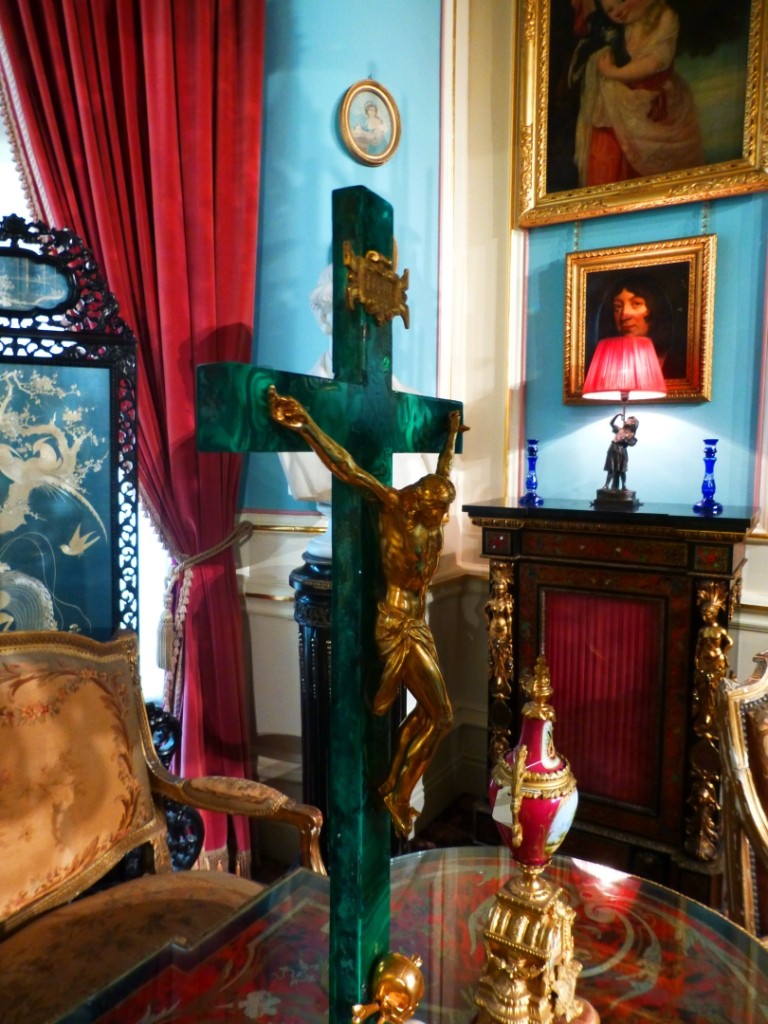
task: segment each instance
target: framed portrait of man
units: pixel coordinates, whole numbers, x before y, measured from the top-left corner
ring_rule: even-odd
[[[566,255],[566,296],[564,382],[565,404],[581,404],[583,383],[599,339],[628,335],[651,337],[668,390],[661,402],[702,401],[711,398],[713,308],[716,235],[704,235],[652,243],[606,249],[573,252]]]
[[[516,221],[524,227],[768,189],[768,135],[766,128],[768,16],[766,0],[663,0],[524,0],[519,21],[517,97]]]

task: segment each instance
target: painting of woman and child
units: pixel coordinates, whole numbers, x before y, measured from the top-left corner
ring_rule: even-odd
[[[547,132],[533,131],[534,145],[546,138],[545,152],[530,154],[537,197],[559,202],[574,197],[557,195],[577,190],[612,189],[627,193],[627,184],[655,176],[710,170],[719,164],[724,175],[758,143],[745,139],[746,110],[752,92],[756,103],[764,103],[765,84],[749,89],[750,64],[758,59],[749,49],[752,19],[764,17],[762,5],[743,0],[559,0],[536,6],[540,31],[546,33],[548,61],[530,72],[539,81],[527,83],[539,97],[546,96],[546,111],[538,110]],[[752,162],[756,177],[746,187],[768,188],[768,181],[756,156]],[[582,194],[579,215],[613,212],[604,208],[589,209],[590,194]],[[734,192],[744,185],[743,174],[738,188],[733,180],[722,185]],[[666,201],[674,200],[674,190],[666,188]],[[681,201],[698,197],[688,191]]]

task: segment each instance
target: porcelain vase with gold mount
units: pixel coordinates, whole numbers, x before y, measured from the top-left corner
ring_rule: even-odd
[[[555,712],[548,702],[553,690],[544,656],[537,660],[534,677],[527,688],[528,701],[523,708],[520,741],[495,767],[490,788],[493,816],[501,837],[517,865],[516,872],[497,894],[484,931],[485,960],[475,999],[479,1009],[475,1024],[565,1024],[569,1022],[596,1024],[600,1019],[590,1004],[576,995],[576,984],[582,966],[574,957],[572,926],[575,914],[564,898],[564,891],[541,876],[572,825],[578,799],[576,782],[567,760],[556,752],[553,731]]]

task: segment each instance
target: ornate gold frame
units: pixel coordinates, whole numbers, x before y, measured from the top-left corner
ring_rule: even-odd
[[[583,187],[547,192],[549,87],[551,26],[551,3],[540,0],[523,0],[518,26],[518,70],[516,127],[516,177],[515,222],[524,227],[588,218],[672,204],[704,200],[768,189],[768,32],[768,4],[763,0],[752,0],[748,39],[748,54],[742,154],[740,158],[601,186]]]
[[[589,360],[599,337],[617,333],[613,325],[600,328],[607,320],[607,297],[621,279],[640,274],[650,279],[667,301],[666,324],[670,342],[677,338],[677,349],[684,343],[685,351],[678,356],[681,367],[684,359],[684,372],[673,376],[666,370],[667,394],[654,402],[687,402],[711,400],[713,318],[716,244],[716,235],[703,235],[645,244],[567,253],[566,259],[565,338],[564,367],[564,404],[583,404],[581,393]]]
[[[365,79],[355,83],[346,92],[342,100],[339,112],[339,124],[341,136],[345,146],[352,156],[362,163],[371,166],[378,166],[389,160],[396,150],[400,140],[401,124],[398,108],[392,96],[385,87],[371,79]],[[370,100],[383,110],[385,130],[389,121],[388,137],[383,145],[374,147],[377,151],[371,152],[355,134],[355,127],[352,121],[356,109],[366,102],[366,96],[370,96]]]

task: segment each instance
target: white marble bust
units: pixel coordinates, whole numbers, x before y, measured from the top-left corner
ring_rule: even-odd
[[[290,493],[295,500],[315,503],[323,514],[328,516],[328,527],[324,540],[313,540],[309,546],[309,550],[324,557],[330,557],[331,532],[330,513],[332,475],[313,452],[284,452],[279,454],[282,467],[287,479]],[[328,379],[333,377],[332,356],[333,300],[332,264],[328,264],[322,271],[309,297],[310,307],[322,332],[329,338],[329,347],[318,359],[308,373],[312,375]],[[396,453],[393,462],[393,484],[397,487],[402,487],[421,478],[425,474],[434,471],[426,455]],[[392,384],[394,390],[413,393],[412,389],[399,382],[393,375]]]

